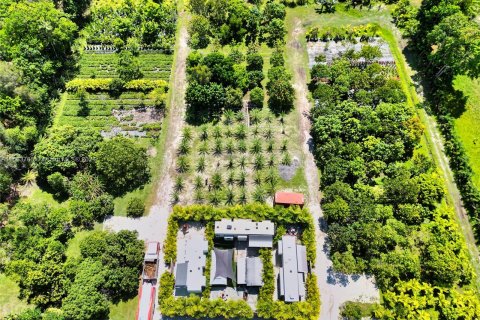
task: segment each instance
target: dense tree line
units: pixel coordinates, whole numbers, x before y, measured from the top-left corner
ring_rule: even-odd
[[[324,194],[322,205],[328,226],[329,242],[334,268],[345,273],[374,273],[377,284],[384,293],[394,289],[395,284],[417,279],[426,285],[445,288],[466,287],[470,286],[475,277],[464,241],[454,221],[452,210],[442,203],[445,194],[443,181],[431,161],[424,155],[416,151],[423,128],[413,109],[405,103],[405,97],[394,70],[387,66],[382,66],[372,60],[364,64],[353,63],[347,52],[343,57],[334,60],[330,66],[320,61],[312,69],[312,82],[310,86],[316,104],[312,112],[312,135],[315,143],[314,154],[322,173],[321,183]],[[385,319],[394,314],[393,318],[404,318],[390,305],[384,306],[393,313],[379,313]],[[479,304],[478,298],[474,297],[473,304]],[[426,306],[424,311],[434,307]]]
[[[194,14],[189,26],[189,31],[191,35],[190,44],[195,49],[205,48],[213,40],[218,41],[223,45],[235,43],[244,43],[249,44],[257,42],[263,42],[272,47],[285,43],[286,28],[284,22],[285,14],[285,6],[278,2],[271,0],[267,1],[263,9],[260,8],[260,3],[251,4],[242,0],[195,0],[190,2],[190,9]]]
[[[409,46],[418,58],[418,68],[422,77],[428,84],[425,88],[426,106],[436,112],[442,133],[447,141],[445,150],[450,159],[450,164],[455,176],[456,183],[461,193],[463,202],[478,233],[478,223],[480,215],[480,191],[473,183],[471,178],[473,174],[469,161],[461,141],[454,130],[454,118],[465,105],[466,99],[461,92],[454,90],[452,82],[457,75],[466,75],[473,78],[480,76],[480,27],[474,19],[478,13],[478,9],[472,1],[451,1],[435,0],[423,1],[420,8],[413,7],[407,0],[401,0],[393,13],[394,21],[402,31],[405,37],[409,37]]]
[[[89,23],[85,28],[83,32],[86,37],[88,42],[94,44],[112,44],[119,48],[128,48],[137,47],[141,45],[157,49],[173,49],[177,14],[175,1],[131,0],[111,1],[113,0],[93,0],[90,9]]]
[[[2,250],[1,270],[19,283],[21,298],[38,307],[40,311],[52,308],[61,309],[56,319],[107,319],[109,310],[109,301],[115,302],[135,296],[138,286],[138,279],[143,259],[144,243],[136,239],[136,232],[124,231],[118,233],[94,232],[80,242],[80,258],[67,258],[66,253],[68,242],[82,226],[77,223],[79,211],[71,208],[55,208],[44,205],[34,205],[22,204],[15,207],[11,212],[9,224],[0,230],[0,239]],[[84,206],[90,206],[98,212],[108,210],[102,203],[94,208],[95,199],[93,202],[83,202]],[[32,315],[32,319],[44,319],[37,317]],[[80,188],[79,193],[85,191]],[[89,198],[85,194],[83,199]],[[17,317],[11,319],[23,319]]]
[[[5,200],[11,193],[10,184],[18,180],[28,167],[28,163],[22,162],[20,158],[29,154],[38,138],[45,128],[50,118],[51,108],[50,101],[56,94],[56,89],[62,87],[66,77],[72,69],[76,60],[72,49],[78,27],[70,20],[68,15],[56,9],[51,1],[38,1],[34,2],[1,0],[0,4],[3,9],[0,19],[0,152],[2,159],[0,170],[0,200]]]

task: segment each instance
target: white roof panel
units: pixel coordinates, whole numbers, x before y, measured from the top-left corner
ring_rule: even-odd
[[[269,248],[273,247],[273,236],[269,235],[252,235],[250,236],[249,237],[249,245],[247,246],[254,248]]]

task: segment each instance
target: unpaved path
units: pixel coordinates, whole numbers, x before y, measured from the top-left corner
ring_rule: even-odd
[[[301,21],[297,19],[289,34],[288,49],[293,71],[294,86],[296,93],[296,110],[301,113],[299,124],[305,156],[305,168],[308,187],[308,207],[312,214],[316,223],[317,255],[315,272],[318,278],[321,300],[320,320],[338,320],[340,307],[346,301],[376,302],[379,298],[379,293],[372,279],[362,275],[346,275],[332,272],[332,265],[326,245],[326,234],[321,227],[325,225],[320,205],[319,178],[317,167],[312,152],[312,138],[310,134],[310,122],[308,115],[311,105],[307,98],[308,94],[306,71],[303,62],[305,52],[299,40],[303,35]]]
[[[162,164],[160,181],[158,182],[155,200],[153,205],[150,210],[149,215],[144,217],[135,219],[131,218],[114,216],[104,221],[104,229],[115,231],[126,230],[138,231],[139,239],[147,241],[159,241],[162,245],[167,235],[168,218],[172,208],[171,201],[171,194],[173,190],[175,167],[175,155],[181,136],[181,131],[184,125],[185,109],[186,69],[186,59],[188,55],[188,46],[187,42],[188,38],[187,26],[188,16],[186,12],[182,10],[179,15],[179,19],[184,20],[178,23],[181,27],[177,34],[176,53],[176,58],[174,62],[174,71],[172,75],[169,109],[168,112],[167,136],[165,142],[165,152]],[[166,271],[163,254],[163,250],[160,251],[159,275]],[[157,309],[154,319],[162,318]]]
[[[431,143],[429,146],[432,153],[436,160],[437,165],[441,168],[442,173],[446,182],[447,190],[451,198],[457,216],[458,222],[466,240],[467,246],[469,250],[473,265],[477,274],[480,275],[480,261],[479,252],[468,216],[463,204],[460,193],[454,180],[453,173],[449,165],[449,161],[444,151],[444,146],[443,141],[435,120],[432,116],[425,114],[424,123],[426,126],[426,130],[425,134],[429,136]],[[480,278],[477,281],[477,287],[480,287]]]

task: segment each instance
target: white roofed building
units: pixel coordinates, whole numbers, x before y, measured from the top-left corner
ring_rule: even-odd
[[[285,302],[296,302],[305,300],[306,293],[305,282],[308,271],[307,257],[306,252],[306,247],[296,243],[296,236],[284,235],[281,241],[278,242],[278,254],[281,258],[282,262],[282,266],[279,273],[279,295],[282,296]]]
[[[256,248],[269,247],[273,247],[273,238],[275,231],[274,223],[268,220],[259,222],[255,222],[249,219],[223,219],[220,221],[215,221],[215,236],[224,238],[224,240],[231,241],[235,240],[242,241],[248,241],[248,247]]]

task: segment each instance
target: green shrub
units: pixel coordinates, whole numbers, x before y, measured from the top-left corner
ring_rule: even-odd
[[[55,197],[58,198],[62,198],[68,195],[68,179],[58,172],[55,172],[47,177],[47,180],[49,185],[52,190]]]
[[[252,107],[257,108],[261,108],[263,105],[264,97],[264,93],[263,89],[259,87],[255,87],[250,93],[250,102]]]
[[[134,217],[134,218],[143,216],[145,212],[145,205],[143,200],[139,198],[135,197],[131,197],[127,205],[127,212],[126,212],[128,217]]]

